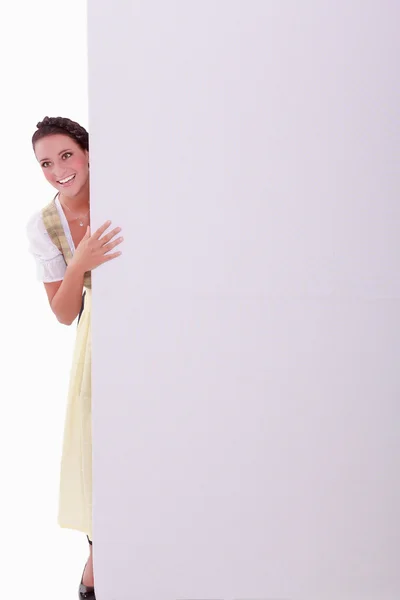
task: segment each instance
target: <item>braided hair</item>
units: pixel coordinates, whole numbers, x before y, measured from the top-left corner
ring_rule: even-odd
[[[32,140],[32,144],[34,148],[36,142],[40,139],[50,135],[61,134],[66,135],[73,139],[83,150],[89,150],[89,135],[85,128],[70,119],[61,117],[50,117],[46,116],[41,122],[37,123],[37,129],[33,135]]]

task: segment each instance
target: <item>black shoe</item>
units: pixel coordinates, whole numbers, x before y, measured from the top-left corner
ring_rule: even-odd
[[[82,582],[84,573],[83,573],[79,589],[79,599],[82,600],[96,600],[95,591],[94,592],[94,587],[85,586]]]

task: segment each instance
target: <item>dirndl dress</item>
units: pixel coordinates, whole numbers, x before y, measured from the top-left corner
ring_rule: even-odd
[[[92,540],[92,430],[91,391],[91,316],[92,294],[91,289],[85,288],[83,308],[79,319],[71,369],[65,421],[60,476],[60,484],[58,522],[61,527],[76,530],[83,532]]]
[[[91,273],[87,272],[84,279],[84,289],[82,309],[79,317],[71,369],[66,411],[60,473],[58,523],[61,527],[80,531],[84,533],[92,540],[92,424],[91,397],[91,308],[92,304]],[[73,258],[56,203],[56,198],[41,211],[44,225],[51,239],[63,256],[66,264]]]

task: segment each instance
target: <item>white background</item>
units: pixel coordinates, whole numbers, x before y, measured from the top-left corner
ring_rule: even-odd
[[[37,282],[33,259],[28,255],[25,225],[30,216],[53,198],[53,189],[45,180],[35,160],[30,141],[37,124],[45,115],[69,117],[87,126],[87,82],[86,3],[79,0],[59,1],[36,0],[32,2],[2,2],[0,7],[1,123],[0,164],[2,184],[1,201],[2,248],[1,255],[1,289],[2,327],[0,339],[2,355],[1,384],[0,454],[1,458],[1,537],[0,598],[35,598],[54,597],[63,600],[75,599],[87,554],[87,543],[83,534],[60,529],[57,523],[59,469],[69,371],[75,327],[67,328],[59,324],[49,308],[43,285]]]
[[[125,229],[125,253],[114,266],[95,273],[93,309],[94,503],[94,534],[98,600],[172,600],[177,599],[398,600],[400,585],[399,552],[400,541],[399,366],[399,146],[398,9],[393,1],[241,0],[176,1],[154,0],[89,1],[89,68],[94,211],[99,222],[110,216]]]
[[[0,596],[6,598],[12,591],[22,597],[42,597],[50,592],[62,600],[74,598],[87,554],[86,543],[80,534],[60,529],[56,526],[59,466],[68,376],[74,331],[58,324],[50,312],[42,286],[35,281],[34,265],[26,250],[25,224],[32,212],[53,196],[35,161],[29,141],[37,121],[47,114],[68,116],[87,125],[86,15],[84,2],[42,2],[1,4],[0,14],[0,49],[2,78],[0,163],[2,178],[3,244],[1,257],[3,325],[1,335],[2,357],[2,417],[0,421],[0,448],[2,481],[1,511],[2,516]],[[315,242],[326,251],[302,257],[314,266],[313,293],[318,289],[320,296],[346,291],[353,300],[352,320],[366,297],[377,309],[376,320],[369,325],[370,312],[360,312],[350,336],[318,338],[321,351],[335,344],[340,348],[349,341],[358,346],[360,340],[373,366],[378,357],[382,378],[364,368],[366,363],[358,363],[355,389],[364,376],[376,397],[388,399],[386,417],[395,411],[390,399],[397,400],[398,344],[398,262],[397,232],[398,228],[398,155],[395,151],[399,133],[395,128],[399,91],[391,59],[399,55],[392,27],[399,19],[385,17],[385,10],[396,5],[390,2],[354,3],[351,23],[355,31],[362,22],[364,37],[357,38],[355,59],[369,58],[361,71],[350,71],[345,88],[332,85],[332,96],[343,98],[339,106],[332,102],[329,120],[311,104],[308,114],[316,158],[325,146],[325,140],[312,125],[316,117],[321,129],[334,116],[330,131],[343,141],[343,157],[332,170],[327,160],[315,186],[320,192],[329,190],[330,212],[318,202],[320,196],[315,193],[313,209],[325,224],[336,214],[335,199],[344,189],[348,192],[349,228],[340,241],[351,251],[352,260],[338,265],[335,255],[336,242],[328,253],[327,225]],[[392,543],[368,549],[372,529],[379,526],[376,515],[360,515],[360,523],[365,525],[367,562],[385,556],[389,548],[388,568],[398,573],[396,556],[390,549],[398,546],[398,503],[392,494],[389,514],[393,525]],[[307,199],[311,186],[300,166],[295,179],[283,175],[275,184],[282,195],[293,192],[293,203]],[[307,161],[301,151],[303,135],[299,135],[296,144],[291,136],[294,115],[283,125],[288,143],[273,150],[276,161],[290,153],[303,164]],[[370,106],[365,114],[343,91],[357,89],[365,84],[367,93],[358,95]],[[287,356],[285,343],[293,342],[296,330],[290,322],[279,352],[283,360]],[[385,413],[370,407],[367,424],[355,413],[354,417],[368,428]],[[353,163],[353,146],[346,145],[350,139],[365,150],[364,158]],[[275,284],[293,282],[291,270],[286,279],[276,261]],[[337,36],[331,39],[332,48],[342,48],[341,32],[336,22]],[[397,475],[398,446],[393,441],[392,467]],[[371,489],[379,492],[386,484],[372,476]],[[398,438],[397,420],[393,421],[388,443]],[[273,205],[284,216],[290,214],[290,205]],[[119,554],[118,543],[112,548],[115,570]],[[374,166],[382,164],[381,177],[374,178]],[[340,116],[347,112],[346,128],[341,128]],[[356,586],[359,563],[357,554],[354,565]],[[370,596],[385,599],[379,588]],[[382,582],[388,581],[388,574],[383,566]],[[346,37],[353,53],[351,30]],[[373,473],[385,473],[377,463]],[[388,101],[390,109],[376,111]],[[360,193],[358,186],[366,178],[367,182]],[[378,238],[379,251],[370,241]],[[378,47],[374,43],[376,32],[380,35]],[[330,545],[330,552],[335,558],[336,548]],[[395,598],[388,587],[387,599]],[[311,132],[304,122],[304,135]],[[338,304],[338,318],[344,316]],[[359,600],[356,592],[348,598]],[[295,222],[290,234],[297,232]],[[130,569],[129,580],[135,580]],[[379,229],[379,238],[372,237]]]

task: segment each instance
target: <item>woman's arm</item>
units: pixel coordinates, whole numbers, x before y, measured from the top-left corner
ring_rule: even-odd
[[[103,236],[111,223],[109,220],[91,236],[89,226],[85,235],[77,247],[73,257],[66,270],[63,281],[59,282],[45,283],[46,290],[51,307],[59,322],[66,325],[71,325],[79,314],[81,307],[85,272],[91,271],[101,265],[120,256],[121,252],[109,253],[113,249],[123,241],[122,237],[111,241],[121,231],[120,227]]]
[[[79,314],[82,303],[82,297],[84,281],[84,272],[80,268],[78,263],[72,263],[67,267],[63,281],[48,283],[44,283],[50,305],[59,322],[65,325],[71,325]]]

